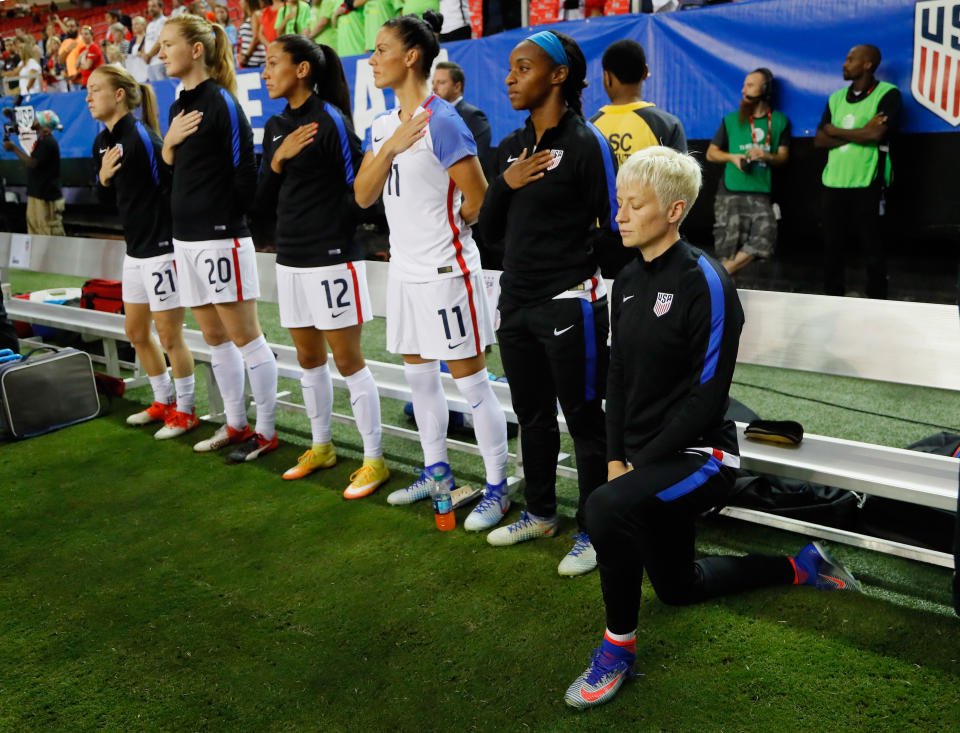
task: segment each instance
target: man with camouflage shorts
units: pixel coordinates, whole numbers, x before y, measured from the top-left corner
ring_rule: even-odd
[[[767,258],[773,253],[777,234],[776,216],[771,198],[771,167],[785,164],[788,160],[791,131],[789,119],[780,112],[772,109],[773,74],[768,69],[760,68],[747,75],[742,88],[742,99],[738,110],[725,116],[707,151],[707,160],[725,165],[715,201],[714,245],[717,257],[730,275],[734,274],[758,258]]]

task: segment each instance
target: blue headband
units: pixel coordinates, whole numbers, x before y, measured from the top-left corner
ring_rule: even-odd
[[[568,57],[561,41],[555,34],[549,31],[541,31],[526,38],[525,40],[534,43],[543,49],[552,59],[557,65],[569,65]]]

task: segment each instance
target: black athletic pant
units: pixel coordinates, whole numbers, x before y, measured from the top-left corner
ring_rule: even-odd
[[[576,520],[584,530],[583,509],[589,494],[606,480],[605,418],[601,405],[605,389],[609,356],[607,341],[609,322],[606,297],[592,303],[580,298],[567,298],[526,306],[506,306],[501,302],[501,323],[497,333],[504,370],[510,386],[513,406],[518,418],[526,484],[525,495],[528,511],[536,516],[551,517],[557,513],[555,483],[560,441],[557,419],[558,398],[574,444],[580,496]]]
[[[866,188],[852,188],[848,189],[824,188],[822,203],[824,242],[824,292],[829,295],[845,295],[845,267],[846,255],[853,242],[865,260],[867,278],[866,295],[871,298],[886,299],[888,290],[885,249],[885,239],[882,233],[882,219],[879,214],[881,192],[878,183]]]
[[[695,518],[702,512],[725,503],[734,483],[733,471],[703,454],[682,454],[636,469],[598,488],[586,504],[587,529],[596,550],[607,619],[607,628],[614,633],[628,633],[636,629],[644,569],[659,598],[669,605],[687,605],[713,597],[771,585],[792,583],[796,574],[788,558],[753,555],[742,557],[707,557],[695,562]]]

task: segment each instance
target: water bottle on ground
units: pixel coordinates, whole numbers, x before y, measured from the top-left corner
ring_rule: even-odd
[[[453,511],[451,495],[443,472],[436,472],[432,478],[431,495],[435,516],[435,522],[438,529],[442,531],[452,530],[455,526],[455,516]]]

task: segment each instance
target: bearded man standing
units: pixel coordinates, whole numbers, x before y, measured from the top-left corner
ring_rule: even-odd
[[[725,164],[715,201],[714,245],[717,257],[731,276],[758,258],[769,258],[773,253],[777,237],[777,217],[771,197],[772,167],[781,166],[788,162],[791,133],[790,122],[784,114],[772,108],[774,78],[770,69],[760,68],[747,75],[744,81],[739,109],[726,115],[707,150],[707,161]]]

